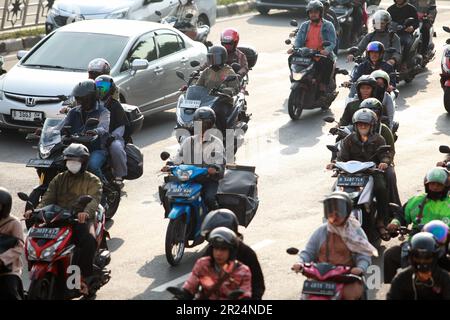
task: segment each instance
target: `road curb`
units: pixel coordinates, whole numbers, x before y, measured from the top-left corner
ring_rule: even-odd
[[[32,36],[15,39],[10,39],[4,40],[0,42],[0,54],[3,54],[17,51],[31,48],[41,40],[45,35],[40,35],[36,36]]]
[[[252,11],[256,9],[256,2],[251,0],[247,1],[242,1],[235,3],[234,3],[227,5],[217,6],[217,18],[228,17],[235,15],[246,13]]]

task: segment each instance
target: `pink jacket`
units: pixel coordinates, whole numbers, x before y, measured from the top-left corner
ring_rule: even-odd
[[[211,262],[212,257],[204,257],[197,260],[190,276],[183,286],[183,289],[188,290],[191,294],[195,294],[199,292],[199,287],[202,286],[202,292],[206,295],[209,300],[227,300],[230,293],[239,289],[245,292],[241,297],[250,298],[252,294],[251,289],[251,271],[247,266],[237,261],[234,261],[225,266],[220,275],[217,272]],[[217,282],[220,276],[223,276],[226,272],[230,273],[229,277],[225,280],[216,292],[209,292]]]
[[[16,275],[20,277],[22,272],[22,267],[21,256],[24,251],[24,241],[22,225],[18,219],[12,216],[0,220],[0,234],[4,234],[16,237],[16,238],[20,239],[17,246],[6,251],[0,254],[0,259],[3,265],[11,269],[11,272],[5,273],[0,274],[0,276],[5,275]]]

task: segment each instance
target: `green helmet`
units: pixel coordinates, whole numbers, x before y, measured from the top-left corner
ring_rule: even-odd
[[[426,175],[424,179],[424,184],[425,186],[429,183],[433,182],[438,183],[443,185],[447,185],[448,176],[448,172],[446,169],[438,167],[434,167],[436,168],[431,169]]]
[[[385,84],[385,86],[388,86],[390,82],[390,78],[388,74],[385,71],[381,70],[375,70],[369,75],[372,77],[376,79],[381,78],[384,80]]]

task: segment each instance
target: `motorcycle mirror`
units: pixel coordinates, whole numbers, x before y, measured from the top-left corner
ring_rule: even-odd
[[[162,15],[162,13],[160,11],[156,10],[155,13],[156,15],[161,17]]]
[[[200,62],[196,60],[194,60],[190,62],[190,66],[194,68],[198,66],[200,66]]]
[[[323,118],[324,121],[328,123],[333,123],[335,122],[335,118],[331,116],[326,116],[328,117]]]
[[[98,126],[99,122],[99,120],[95,118],[89,118],[86,122],[86,127],[94,127]]]
[[[239,73],[237,72],[241,69],[241,65],[238,63],[232,63],[231,68],[232,66],[232,68],[235,73]]]
[[[439,152],[442,153],[450,153],[450,147],[445,145],[441,145],[440,147],[439,145]]]
[[[338,153],[339,152],[339,148],[338,150],[337,146],[333,145],[328,145],[325,147],[329,148],[327,149],[334,153]]]
[[[81,196],[77,199],[76,204],[78,206],[80,206],[80,208],[84,209],[88,203],[89,204],[93,199],[93,197],[89,195],[84,195],[82,196]]]
[[[169,153],[165,151],[160,154],[160,158],[164,161],[165,161],[170,158],[170,153]]]
[[[188,15],[187,13],[185,17],[188,19],[190,19],[194,16],[193,15],[192,13],[188,13]]]
[[[179,78],[184,81],[185,81],[185,77],[183,73],[180,71],[176,71],[176,74],[178,77]]]
[[[285,40],[285,44],[288,45],[292,44],[292,41],[290,39],[286,39],[288,40]]]
[[[389,203],[389,207],[392,212],[401,213],[403,212],[403,208],[399,205],[395,203]]]
[[[348,70],[344,69],[339,69],[337,73],[344,75],[349,75],[349,74]]]
[[[446,32],[450,33],[450,27],[447,26],[443,26],[443,30]]]
[[[293,18],[290,22],[290,25],[294,27],[297,27],[298,26],[298,22],[294,19]]]
[[[294,247],[291,247],[287,249],[286,252],[290,255],[297,255],[299,253],[299,249],[298,249]]]
[[[450,44],[450,39],[447,39],[446,42],[446,44]]]
[[[237,77],[236,75],[231,75],[227,76],[223,82],[229,82],[234,81],[238,78]]]
[[[213,46],[213,43],[210,41],[206,41],[205,44],[206,48],[207,46],[208,48]]]
[[[347,50],[347,53],[352,54],[354,54],[358,52],[359,50],[359,48],[354,46],[355,47],[352,47]]]
[[[17,194],[20,200],[21,199],[23,201],[29,201],[29,196],[23,192],[18,192]]]

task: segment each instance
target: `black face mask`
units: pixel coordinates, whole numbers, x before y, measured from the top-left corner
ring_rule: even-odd
[[[447,197],[447,190],[443,190],[445,191],[438,192],[428,191],[427,194],[427,198],[431,199],[432,200],[441,200]]]

